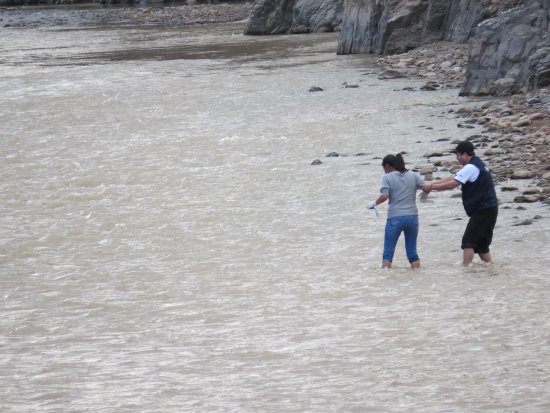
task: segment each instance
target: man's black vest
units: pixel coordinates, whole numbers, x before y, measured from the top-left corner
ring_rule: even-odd
[[[478,212],[489,208],[498,206],[498,203],[491,175],[488,169],[482,161],[478,157],[474,156],[469,163],[477,167],[480,171],[478,178],[473,182],[469,182],[469,181],[462,185],[462,197],[463,205],[468,216],[470,216]]]

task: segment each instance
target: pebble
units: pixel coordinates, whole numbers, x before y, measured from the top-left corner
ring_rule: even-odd
[[[309,90],[309,92],[317,92],[324,91],[324,89],[320,87],[316,86],[311,86]]]

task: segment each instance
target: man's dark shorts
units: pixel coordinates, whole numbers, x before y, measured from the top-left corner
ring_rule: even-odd
[[[462,239],[461,249],[470,248],[474,248],[474,252],[480,254],[487,253],[490,251],[489,247],[492,241],[493,233],[497,218],[498,212],[498,207],[493,207],[478,212],[474,215],[471,216]]]

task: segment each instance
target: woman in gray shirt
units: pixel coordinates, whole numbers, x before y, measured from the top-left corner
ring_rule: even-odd
[[[382,162],[385,174],[382,180],[381,195],[374,201],[368,202],[367,207],[372,209],[389,199],[389,205],[385,233],[383,259],[382,268],[391,268],[395,248],[401,232],[404,232],[406,253],[412,268],[420,268],[420,261],[416,249],[418,230],[418,211],[416,205],[416,192],[424,182],[419,174],[406,169],[404,160],[401,154],[385,156]]]

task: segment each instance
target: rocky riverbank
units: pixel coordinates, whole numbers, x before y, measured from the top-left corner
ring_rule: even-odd
[[[478,105],[463,107],[453,112],[457,119],[458,127],[471,128],[482,125],[482,132],[474,134],[469,138],[474,144],[478,155],[487,161],[491,168],[495,181],[499,183],[501,191],[519,191],[514,202],[527,203],[540,201],[550,204],[550,89],[537,89],[528,93],[498,98],[488,96],[486,100],[480,100]],[[403,54],[381,57],[379,61],[383,69],[378,77],[388,79],[399,77],[409,77],[425,79],[425,83],[420,89],[425,93],[445,87],[460,88],[464,80],[468,54],[466,45],[446,42],[439,42],[422,46]],[[438,148],[425,155],[428,162],[424,165],[418,165],[417,169],[429,179],[435,176],[440,177],[457,170],[459,166],[450,151],[455,148],[456,141],[443,137],[437,144]],[[528,181],[514,186],[514,181]]]

